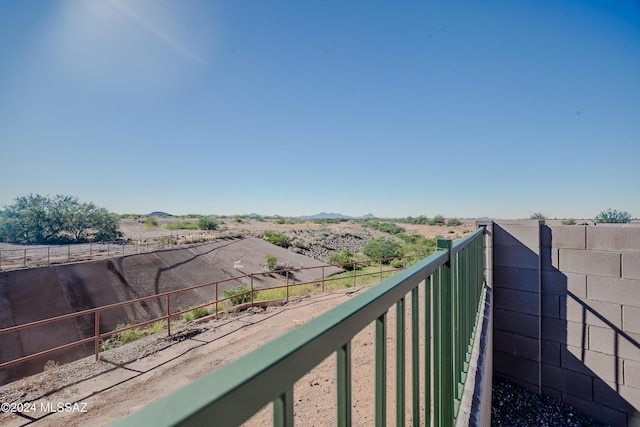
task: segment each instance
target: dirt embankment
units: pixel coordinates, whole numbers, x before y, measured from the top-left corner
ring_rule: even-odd
[[[290,281],[305,282],[322,278],[322,270],[309,268],[325,265],[321,262],[273,245],[262,239],[244,238],[219,240],[192,246],[178,246],[174,249],[88,262],[10,271],[0,273],[0,329],[28,323],[139,298],[213,282],[226,281],[216,286],[209,286],[172,296],[170,300],[172,313],[222,298],[224,291],[241,285],[258,289],[280,284],[284,278],[276,274],[251,277],[242,276],[248,273],[263,271],[264,256],[276,256],[280,262],[302,269],[288,276]],[[19,331],[0,335],[0,363],[94,336],[95,332],[95,316],[91,314]],[[160,317],[167,312],[166,297],[103,311],[100,316],[100,329],[102,333],[114,330],[118,325],[141,322]],[[42,357],[12,368],[0,369],[0,384],[41,371],[48,360],[64,363],[93,353],[92,343]],[[328,266],[323,273],[328,276],[342,270]]]

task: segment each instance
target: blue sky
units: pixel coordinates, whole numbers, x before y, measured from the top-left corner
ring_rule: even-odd
[[[118,213],[147,213],[158,209],[175,214],[275,214],[294,216],[330,211],[356,216],[371,213],[381,217],[426,216],[525,218],[538,211],[552,217],[590,218],[609,207],[640,215],[640,1],[434,1],[82,0],[51,1],[9,0],[0,3],[0,206],[11,204],[15,197],[32,193],[74,195]]]

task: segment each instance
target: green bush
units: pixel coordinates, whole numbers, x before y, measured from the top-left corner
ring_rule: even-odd
[[[402,255],[424,255],[429,254],[435,251],[436,243],[436,239],[429,239],[421,235],[416,234],[408,235],[401,234],[397,236],[406,242],[401,248]]]
[[[208,308],[204,307],[201,307],[194,309],[183,314],[182,317],[185,321],[191,321],[196,320],[200,318],[208,316],[210,313]]]
[[[619,211],[615,209],[609,209],[605,211],[601,211],[595,218],[595,221],[601,223],[627,223],[631,220],[631,216],[628,212],[624,211]]]
[[[445,217],[441,215],[436,215],[433,219],[429,220],[428,224],[431,225],[437,225],[441,226],[445,224]]]
[[[405,232],[405,228],[401,227],[394,223],[388,222],[381,222],[373,220],[367,220],[362,222],[362,226],[370,228],[383,232],[386,232],[390,234],[397,234]]]
[[[382,238],[371,239],[364,245],[362,250],[364,255],[371,259],[378,259],[399,257],[401,245],[397,241],[380,237]]]
[[[339,252],[332,252],[328,254],[327,258],[330,263],[339,265],[343,268],[353,268],[353,264],[355,260],[354,254],[349,251],[345,249]]]
[[[394,259],[390,261],[390,266],[394,268],[400,268],[404,267],[404,261],[400,259]]]
[[[210,217],[202,217],[198,219],[197,224],[198,228],[202,230],[214,230],[218,229],[218,224],[216,220],[214,218]]]
[[[429,224],[429,219],[424,215],[420,215],[420,216],[416,218],[410,217],[410,216],[406,218],[406,222],[412,224]]]
[[[228,290],[224,290],[223,293],[225,297],[231,297],[230,300],[233,305],[237,305],[249,302],[251,301],[250,289],[244,285],[240,285],[235,288]]]
[[[264,239],[273,244],[284,248],[288,248],[291,244],[289,236],[269,230],[264,232]]]
[[[529,217],[529,219],[534,220],[545,220],[547,219],[545,215],[542,213],[538,212],[533,214]]]
[[[562,225],[575,225],[576,223],[575,219],[571,218],[567,219],[561,221]]]
[[[122,235],[118,228],[118,216],[91,203],[80,203],[77,197],[59,195],[52,197],[32,194],[16,198],[13,205],[8,205],[0,217],[0,241],[5,241],[13,243],[74,243],[90,241],[107,241],[119,239]]]
[[[153,218],[154,217],[150,217],[145,220],[144,225],[151,227],[156,227],[159,225],[157,219]]]
[[[146,336],[146,332],[139,328],[132,328],[124,331],[118,332],[112,335],[106,339],[101,341],[100,346],[103,351],[120,346],[139,339]],[[125,325],[119,324],[116,329],[120,329],[131,326],[127,324]]]
[[[458,226],[462,224],[460,220],[456,219],[450,219],[446,222],[446,226],[450,226],[451,227]]]
[[[278,261],[277,257],[270,255],[265,255],[265,265],[266,269],[271,271],[276,270]]]
[[[187,221],[177,221],[179,222],[174,222],[168,223],[165,227],[166,229],[171,230],[185,229],[190,230],[194,230],[199,229],[198,225],[194,223]]]

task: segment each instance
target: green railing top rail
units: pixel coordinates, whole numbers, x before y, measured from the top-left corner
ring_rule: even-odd
[[[297,380],[350,340],[359,332],[388,310],[391,306],[450,260],[450,256],[460,251],[484,233],[484,228],[479,228],[475,232],[456,242],[450,252],[440,250],[335,308],[279,337],[256,350],[199,378],[183,388],[118,421],[114,425],[158,426],[203,425],[232,426],[240,425],[255,413],[290,389]]]

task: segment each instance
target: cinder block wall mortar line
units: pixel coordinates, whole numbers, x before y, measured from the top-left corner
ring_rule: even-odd
[[[619,263],[620,267],[619,278],[621,278],[623,277],[622,273],[623,269],[622,263],[623,261],[623,257],[621,252],[620,255],[620,261]]]

